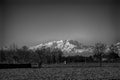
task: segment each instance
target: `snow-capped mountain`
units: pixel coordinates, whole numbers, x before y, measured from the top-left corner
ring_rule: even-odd
[[[47,47],[45,48],[49,47],[54,48],[58,48],[62,50],[62,51],[67,50],[68,51],[72,51],[70,50],[76,47],[77,46],[72,44],[68,41],[70,40],[66,40],[62,41],[64,40],[60,40],[58,41],[54,41],[43,43],[40,44],[36,46],[30,47],[30,49],[35,49],[33,50],[39,49],[43,47]]]
[[[120,56],[120,42],[117,42],[115,45],[117,48],[119,56]]]
[[[119,42],[115,44],[119,50],[120,48],[120,42]]]
[[[42,47],[49,48],[47,47],[53,48],[57,48],[64,52],[66,56],[67,55],[70,55],[68,54],[75,55],[82,55],[82,53],[85,54],[89,52],[90,53],[92,53],[92,48],[84,45],[78,42],[79,41],[71,40],[60,40],[56,41],[52,41],[44,43],[42,43],[36,46],[31,47],[28,49],[36,50],[37,49],[41,49]],[[90,55],[92,54],[87,54]]]
[[[118,54],[120,57],[120,42],[118,42],[114,44],[108,46],[107,44],[106,48],[105,53],[108,54],[111,52],[111,49],[115,51],[114,52]]]

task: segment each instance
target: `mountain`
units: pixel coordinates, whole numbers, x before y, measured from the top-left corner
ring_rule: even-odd
[[[120,56],[120,42],[117,42],[117,43],[108,46],[107,44],[105,52],[106,54],[109,54],[111,52],[111,49],[114,50],[115,53],[117,53]],[[110,48],[112,48],[110,49]]]
[[[115,45],[118,51],[119,57],[120,55],[120,42],[117,42]]]
[[[64,54],[66,56],[71,56],[72,54],[72,56],[76,55],[87,56],[94,55],[92,54],[93,48],[94,47],[84,45],[75,40],[60,40],[56,41],[53,41],[42,43],[38,45],[28,48],[32,50],[41,49],[42,47],[49,48],[47,47],[53,48],[57,48],[61,50]]]
[[[120,42],[118,42],[114,45],[116,45],[119,50],[120,48]]]

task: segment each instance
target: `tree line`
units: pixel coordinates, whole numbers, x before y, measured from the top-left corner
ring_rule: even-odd
[[[103,43],[97,43],[94,45],[93,54],[93,55],[88,57],[76,55],[77,56],[68,56],[66,57],[62,54],[64,54],[60,49],[56,48],[51,48],[47,47],[49,48],[42,47],[41,49],[33,50],[29,50],[27,46],[22,46],[24,47],[17,49],[19,48],[9,49],[8,50],[2,49],[0,51],[0,63],[3,64],[3,63],[10,64],[20,64],[35,63],[53,64],[56,63],[63,63],[65,60],[67,63],[74,62],[99,62],[100,64],[100,66],[102,66],[102,62],[104,61],[109,62],[117,62],[119,59],[119,52],[117,46],[113,45],[112,45],[108,48],[110,49],[106,54],[106,45]]]

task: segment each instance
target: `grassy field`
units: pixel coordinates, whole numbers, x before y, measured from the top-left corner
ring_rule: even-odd
[[[97,63],[86,63],[82,62],[84,63],[80,62],[82,63],[70,63],[66,64],[60,63],[62,64],[57,64],[45,65],[46,64],[42,65],[44,68],[57,68],[55,67],[60,68],[64,68],[62,67],[66,68],[71,67],[77,68],[86,67],[99,67],[100,65],[100,64],[96,62]],[[102,67],[120,67],[120,63],[104,63],[106,62],[102,63]]]
[[[100,67],[72,67],[78,65],[83,65],[81,64],[69,64],[66,66],[71,65],[70,67],[51,67],[54,66],[59,66],[56,64],[53,65],[49,65],[48,66],[43,68],[23,68],[17,69],[19,68],[13,69],[0,69],[0,80],[120,80],[120,67],[116,67],[112,66],[113,67],[108,66]],[[50,68],[46,68],[48,67],[49,66],[49,67]],[[113,64],[108,64],[111,65]]]

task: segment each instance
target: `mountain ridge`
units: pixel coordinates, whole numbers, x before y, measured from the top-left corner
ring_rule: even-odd
[[[49,48],[47,47],[54,48],[58,48],[59,49],[67,55],[82,55],[82,52],[84,54],[88,52],[92,53],[92,47],[87,47],[89,46],[84,45],[81,43],[75,40],[58,40],[56,41],[52,41],[44,43],[42,43],[36,46],[35,46],[28,48],[32,50],[41,49],[42,47]],[[90,53],[89,55],[91,55]]]

